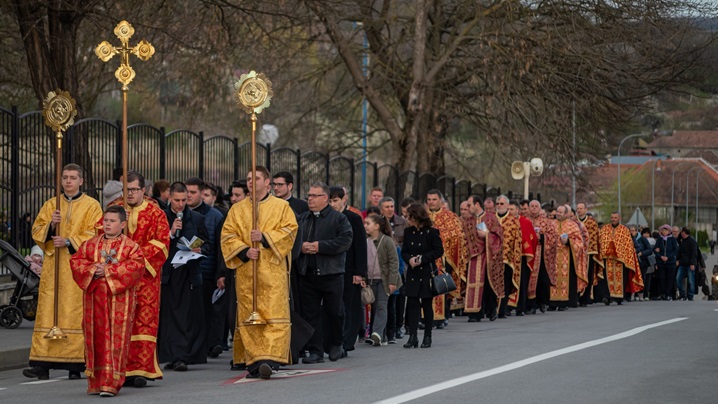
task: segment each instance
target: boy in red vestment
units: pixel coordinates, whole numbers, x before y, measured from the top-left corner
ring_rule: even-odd
[[[145,261],[140,247],[122,232],[127,223],[126,212],[121,206],[109,206],[105,212],[103,225],[104,235],[94,237],[84,243],[70,261],[73,278],[84,292],[83,332],[85,339],[85,348],[86,374],[88,378],[88,394],[98,394],[104,397],[113,397],[118,393],[125,380],[125,367],[127,359],[135,308],[135,287],[145,271]]]

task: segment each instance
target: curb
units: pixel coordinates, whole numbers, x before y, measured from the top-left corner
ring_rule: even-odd
[[[28,346],[23,348],[11,348],[4,351],[0,351],[0,371],[20,368],[25,367],[28,365],[30,349]]]

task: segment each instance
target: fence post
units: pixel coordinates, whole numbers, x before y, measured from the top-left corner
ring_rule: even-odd
[[[373,166],[373,170],[374,176],[373,174],[373,179],[372,184],[373,182],[373,187],[377,187],[379,186],[378,177],[378,165],[377,163],[373,163],[372,166]]]
[[[300,149],[296,149],[297,157],[297,163],[296,167],[297,171],[296,182],[297,198],[302,199],[301,196],[301,188],[302,190],[301,183],[302,180],[301,175],[301,153]]]
[[[271,173],[271,143],[266,143],[266,158],[265,163],[266,161],[266,166],[267,170]]]
[[[233,146],[234,144],[233,151],[233,180],[238,180],[239,178],[239,139],[235,136]],[[231,190],[230,188],[230,192],[231,194]]]
[[[356,173],[355,162],[354,158],[351,159],[350,178],[350,182],[348,190],[350,193],[350,205],[354,207],[355,197],[354,199],[355,191],[354,187],[355,183],[355,175]]]
[[[11,159],[11,208],[10,206],[11,230],[10,239],[12,245],[19,249],[19,238],[18,240],[20,218],[19,213],[19,162],[19,123],[18,110],[17,106],[13,106],[12,111],[11,136],[10,144],[11,154],[10,161]]]
[[[203,131],[200,131],[198,135],[199,135],[199,170],[198,177],[200,178],[204,178],[204,136]]]
[[[451,183],[452,197],[452,208],[455,213],[460,212],[460,207],[461,206],[457,207],[456,202],[456,182],[454,177],[451,177],[452,181]]]
[[[166,176],[166,131],[165,127],[160,127],[161,138],[160,139],[160,179],[167,179]]]

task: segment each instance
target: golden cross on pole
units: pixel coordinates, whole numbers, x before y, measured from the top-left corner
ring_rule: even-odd
[[[143,61],[148,61],[155,51],[154,47],[148,42],[143,39],[135,47],[130,47],[129,41],[135,31],[129,22],[123,20],[115,27],[114,32],[117,37],[121,42],[121,46],[117,47],[113,46],[107,41],[102,41],[95,49],[95,53],[103,62],[107,62],[115,55],[120,54],[121,60],[120,66],[115,72],[115,76],[122,85],[122,151],[123,191],[123,206],[128,210],[127,199],[128,142],[127,127],[127,94],[129,89],[128,85],[135,77],[135,72],[129,62],[129,55],[133,54]]]

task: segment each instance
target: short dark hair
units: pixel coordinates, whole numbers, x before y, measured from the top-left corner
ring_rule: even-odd
[[[233,181],[229,188],[230,195],[232,192],[233,188],[241,188],[245,194],[249,194],[249,191],[246,180],[235,180],[237,181]]]
[[[84,171],[82,167],[77,164],[71,163],[64,166],[62,171],[74,171],[78,172],[80,178],[84,178]]]
[[[426,210],[422,204],[414,203],[408,207],[407,212],[407,216],[413,220],[417,222],[418,228],[430,227],[434,224],[428,215]]]
[[[516,200],[512,199],[510,200],[509,201],[509,205],[513,205],[517,207],[520,207],[519,203]]]
[[[136,171],[133,170],[128,172],[127,177],[127,181],[128,183],[136,181],[138,181],[140,189],[145,187],[145,179],[143,175]]]
[[[190,177],[184,182],[185,186],[197,186],[199,190],[199,191],[203,191],[205,188],[205,184],[203,180],[198,177]]]
[[[442,192],[437,189],[430,189],[427,193],[427,195],[438,195],[440,199],[444,199]]]
[[[329,199],[342,198],[346,195],[344,191],[343,187],[337,186],[331,186],[329,189]]]
[[[381,215],[381,212],[379,208],[375,206],[371,206],[366,209],[366,212],[367,216],[372,214]]]
[[[479,205],[482,209],[484,208],[483,203],[481,199],[478,195],[474,194],[470,195],[469,198],[467,200],[471,199],[470,200],[474,203],[472,204],[479,204]]]
[[[407,207],[416,202],[413,198],[409,197],[406,197],[401,200],[400,205],[402,207]]]
[[[379,191],[382,192],[383,195],[384,191],[382,187],[374,187],[370,190],[370,194],[375,191]]]
[[[205,182],[205,190],[210,190],[211,194],[216,197],[218,194],[218,188],[213,183],[209,182]]]
[[[520,204],[519,206],[529,205],[530,203],[531,202],[527,199],[523,199],[521,200],[520,200],[519,204]]]
[[[179,193],[187,193],[187,188],[185,184],[182,182],[178,181],[173,183],[170,186],[170,194]]]
[[[285,171],[281,171],[277,173],[272,177],[273,179],[282,178],[289,184],[293,184],[293,175],[289,172]]]
[[[691,231],[689,227],[685,226],[680,230],[684,233],[689,236],[691,235]]]
[[[649,234],[649,237],[652,233],[652,232],[650,228],[646,227],[642,229],[641,232],[642,236],[644,234]]]
[[[105,214],[110,213],[114,213],[118,214],[121,222],[125,222],[127,219],[127,215],[126,210],[122,207],[118,205],[111,205],[106,208],[105,213]]]

